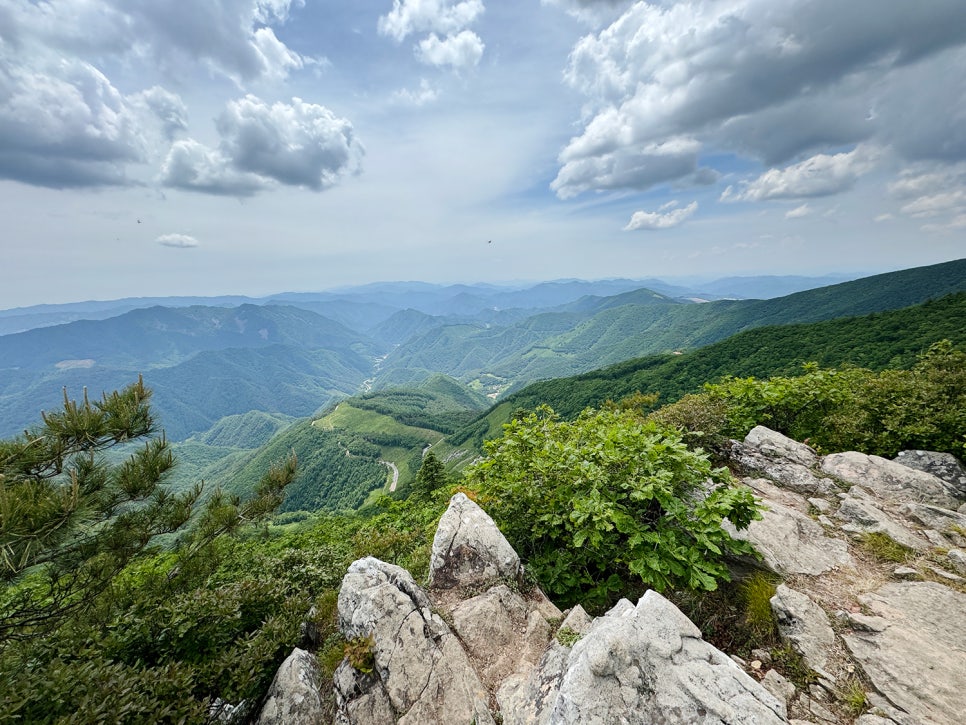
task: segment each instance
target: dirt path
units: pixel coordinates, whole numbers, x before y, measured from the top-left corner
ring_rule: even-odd
[[[378,462],[388,467],[392,472],[393,477],[392,482],[390,488],[390,493],[395,492],[397,485],[399,476],[399,472],[398,467],[393,463],[385,460],[381,460]]]

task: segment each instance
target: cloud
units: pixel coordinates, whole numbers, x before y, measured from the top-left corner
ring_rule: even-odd
[[[898,210],[900,214],[917,219],[927,219],[932,220],[921,228],[926,232],[941,232],[961,229],[966,218],[966,161],[951,165],[934,162],[929,162],[906,170],[888,188],[890,194],[900,205]]]
[[[426,78],[420,79],[420,83],[418,89],[401,89],[393,93],[392,99],[403,104],[415,106],[421,106],[434,101],[438,98],[439,92]]]
[[[325,107],[293,98],[291,104],[276,103],[271,106],[251,94],[230,103],[215,123],[221,139],[217,149],[211,149],[189,138],[174,144],[162,168],[162,183],[167,186],[213,194],[246,196],[281,185],[296,186],[318,191],[334,186],[346,175],[358,171],[364,150],[348,120],[338,117]]]
[[[210,0],[192,5],[189,13],[178,0],[52,0],[42,3],[4,4],[0,34],[0,177],[51,188],[143,185],[147,164],[156,164],[167,155],[184,165],[186,148],[168,150],[171,143],[188,135],[188,112],[182,97],[159,85],[126,94],[117,88],[103,69],[125,68],[118,77],[134,77],[145,64],[177,76],[180,82],[200,64],[213,74],[227,77],[238,83],[284,79],[290,71],[318,61],[300,56],[279,40],[271,26],[286,22],[291,8],[300,7],[305,0]],[[251,179],[239,185],[251,189]]]
[[[880,154],[878,150],[865,146],[860,146],[852,151],[832,155],[818,154],[802,162],[780,169],[770,169],[751,182],[746,182],[737,190],[730,186],[722,193],[721,201],[759,201],[771,199],[788,199],[826,196],[838,193],[851,187],[859,177],[872,170]]]
[[[421,63],[437,67],[449,66],[456,71],[477,66],[486,47],[479,36],[466,28],[481,16],[485,10],[482,0],[463,0],[457,3],[450,0],[394,0],[392,11],[379,18],[377,27],[380,34],[401,42],[411,34],[426,34],[414,47],[415,56]]]
[[[271,180],[253,174],[240,172],[233,167],[232,160],[218,149],[211,149],[192,139],[185,139],[174,143],[162,165],[160,179],[163,185],[173,188],[217,195],[243,197],[251,196],[260,191],[271,189],[274,185]]]
[[[661,207],[658,212],[652,212],[638,211],[633,214],[629,222],[622,230],[626,231],[647,230],[660,230],[672,228],[681,224],[695,213],[698,207],[697,202],[692,202],[685,207],[668,211],[663,211],[676,206],[677,202],[670,202]]]
[[[440,66],[448,65],[456,69],[461,69],[475,66],[479,63],[484,51],[484,42],[473,32],[466,29],[457,34],[448,36],[444,39],[440,39],[435,33],[431,34],[419,43],[416,52],[417,58],[422,62],[429,65]]]
[[[306,60],[279,41],[270,26],[283,24],[288,18],[291,8],[304,6],[304,0],[209,0],[192,4],[188,13],[180,0],[50,0],[42,4],[20,3],[13,12],[14,34],[35,40],[45,47],[84,57],[99,58],[107,54],[148,60],[157,67],[174,73],[185,66],[201,62],[215,73],[242,82],[285,78],[290,71],[303,67]]]
[[[811,207],[807,203],[786,212],[785,217],[787,219],[794,219],[806,217],[812,213]]]
[[[581,129],[561,154],[562,173],[579,156],[585,167],[640,165],[640,150],[683,137],[692,139],[704,154],[734,155],[775,167],[861,145],[893,149],[905,161],[930,158],[952,161],[966,157],[966,79],[949,76],[948,69],[966,64],[966,4],[953,0],[938,0],[925,9],[920,5],[859,0],[844,4],[836,0],[734,0],[636,3],[607,27],[581,38],[572,49],[565,73],[566,82],[586,97]],[[558,183],[560,189],[638,188],[639,178],[649,178],[653,184],[675,182],[693,172],[686,167],[643,168],[623,184],[613,175],[585,176],[586,183],[573,187]],[[567,2],[568,7],[607,9],[607,3]],[[825,190],[807,193],[837,193],[830,185]]]
[[[144,160],[147,152],[147,141],[136,102],[120,93],[102,73],[88,63],[76,60],[62,59],[52,65],[30,68],[8,63],[0,54],[0,177],[53,188],[128,184],[124,169],[127,164]]]
[[[400,42],[411,34],[431,32],[449,35],[459,32],[477,20],[484,12],[483,0],[463,0],[459,2],[448,0],[393,0],[393,8],[389,13],[379,18],[377,26],[379,33]]]
[[[156,240],[161,245],[174,248],[191,248],[198,247],[199,243],[197,239],[191,236],[182,234],[166,234],[158,237]]]
[[[560,7],[572,16],[593,27],[598,27],[607,22],[613,21],[628,5],[632,4],[633,0],[541,0],[542,4]]]
[[[672,138],[661,144],[651,144],[633,149],[624,149],[612,137],[620,134],[620,129],[607,128],[605,120],[599,125],[600,137],[595,137],[588,134],[573,142],[560,154],[559,159],[563,165],[550,187],[561,199],[568,199],[590,190],[630,189],[645,190],[670,178],[680,179],[697,172],[699,144],[692,139]]]

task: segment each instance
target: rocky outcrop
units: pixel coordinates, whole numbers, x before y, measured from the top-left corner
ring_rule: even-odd
[[[336,673],[335,682],[339,722],[356,723],[400,722],[414,724],[432,722],[489,722],[487,693],[460,643],[445,622],[435,612],[427,595],[404,569],[370,557],[352,563],[343,581],[338,600],[339,623],[343,635],[362,650],[358,662],[344,661]]]
[[[829,454],[822,460],[821,468],[823,472],[848,484],[864,486],[882,499],[895,502],[912,502],[933,504],[941,507],[955,509],[961,502],[956,498],[956,487],[930,473],[920,471],[881,457],[855,452]]]
[[[754,543],[769,569],[795,578],[795,589],[781,584],[772,602],[780,635],[821,679],[807,691],[791,695],[788,711],[811,722],[846,722],[827,706],[841,684],[862,672],[872,687],[864,694],[873,709],[854,721],[863,724],[961,723],[966,701],[966,582],[956,572],[966,567],[966,557],[957,547],[966,544],[961,463],[946,454],[907,451],[894,461],[853,452],[810,457],[809,450],[773,432],[755,429],[743,443],[734,445],[735,465],[768,480],[746,479],[769,510],[741,536]],[[891,557],[904,550],[880,554],[864,537],[874,532],[906,547],[905,563],[899,567]],[[830,561],[831,541],[850,549],[838,562]],[[836,482],[830,490],[810,483],[805,471],[818,479]],[[798,493],[813,488],[805,510]],[[788,695],[772,676],[771,689]]]
[[[894,460],[902,465],[926,472],[942,480],[954,489],[958,498],[966,500],[966,467],[951,454],[917,450],[900,451]]]
[[[432,546],[429,581],[429,587],[443,589],[458,586],[479,586],[505,578],[514,579],[519,572],[520,562],[519,557],[488,515],[462,492],[454,495],[447,510],[440,520]]]
[[[954,467],[943,460],[943,477],[904,464],[854,452],[825,456],[765,428],[755,428],[743,442],[731,445],[734,466],[765,505],[764,517],[739,534],[759,550],[763,565],[789,581],[779,586],[771,604],[781,638],[810,676],[792,683],[769,665],[796,679],[768,649],[754,649],[750,663],[727,655],[703,640],[697,627],[660,593],[648,592],[635,604],[624,599],[603,617],[591,618],[579,605],[564,615],[536,588],[526,588],[519,557],[484,511],[462,493],[453,497],[434,537],[428,589],[421,588],[405,570],[370,557],[351,564],[339,593],[338,617],[350,654],[335,671],[334,684],[338,723],[503,723],[507,725],[542,725],[550,723],[856,723],[863,725],[960,722],[966,707],[966,545],[962,501]],[[259,722],[309,722],[318,696],[308,686],[313,670],[302,654],[281,669]],[[874,532],[905,546],[896,559],[878,559],[867,535]],[[862,687],[867,712],[847,714],[842,688]],[[917,463],[933,459],[915,451]]]
[[[832,679],[825,670],[835,643],[835,636],[827,616],[823,609],[806,595],[792,589],[783,584],[777,587],[777,591],[770,603],[775,616],[780,634],[801,656],[810,669],[827,678]]]
[[[267,697],[257,721],[258,725],[313,725],[321,721],[324,714],[318,667],[314,655],[304,650],[296,648],[280,667],[270,687]]]
[[[465,495],[454,496],[434,538],[430,591],[420,589],[405,570],[369,557],[353,563],[344,578],[338,601],[340,626],[357,660],[345,659],[334,675],[339,723],[490,723],[497,712],[504,723],[689,722],[720,723],[733,722],[786,723],[785,705],[741,669],[729,657],[704,641],[698,628],[672,604],[655,592],[648,592],[636,605],[624,600],[606,615],[593,621],[578,607],[565,619],[537,588],[523,593],[516,584],[520,560],[489,517]]]
[[[845,618],[851,628],[842,635],[845,643],[877,689],[891,705],[890,716],[899,723],[962,723],[962,715],[966,710],[966,595],[934,582],[902,582],[887,584],[871,593],[859,596],[859,602],[871,613],[867,615],[848,614]]]

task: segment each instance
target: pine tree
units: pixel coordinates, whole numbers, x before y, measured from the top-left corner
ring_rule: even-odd
[[[85,390],[82,402],[70,400],[65,391],[62,411],[42,414],[42,424],[12,440],[0,440],[0,587],[0,640],[32,638],[53,628],[66,616],[87,607],[125,567],[153,546],[159,535],[180,532],[182,549],[189,554],[202,551],[213,539],[272,512],[282,500],[283,489],[295,475],[295,457],[271,469],[261,481],[253,498],[244,502],[215,490],[192,525],[188,525],[203,493],[200,484],[182,493],[172,493],[164,483],[175,462],[167,440],[157,434],[149,403],[151,393],[139,378],[138,382],[91,403]],[[145,443],[119,462],[110,462],[105,453],[122,445],[124,451],[142,439]]]
[[[424,458],[412,486],[411,497],[418,500],[428,500],[436,490],[442,487],[449,481],[443,464],[433,452],[429,450]]]

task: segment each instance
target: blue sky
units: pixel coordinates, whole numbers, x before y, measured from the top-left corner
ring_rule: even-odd
[[[966,247],[966,4],[959,0],[883,3],[879,0],[746,0],[634,3],[617,0],[152,0],[0,0],[0,210],[5,271],[0,308],[120,296],[308,291],[379,280],[417,279],[444,282],[885,271],[963,257]]]

